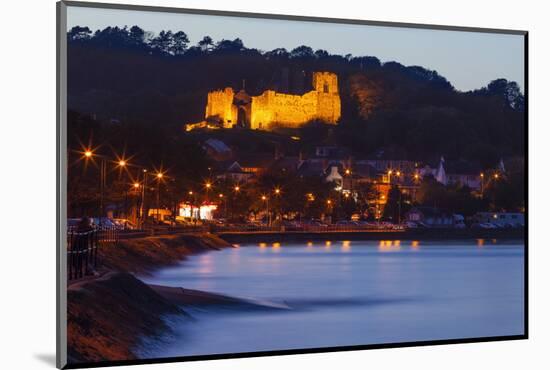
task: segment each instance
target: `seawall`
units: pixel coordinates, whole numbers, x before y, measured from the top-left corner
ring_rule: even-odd
[[[457,240],[480,239],[512,239],[525,240],[525,234],[524,229],[410,229],[412,230],[400,231],[336,231],[304,232],[300,231],[292,232],[278,232],[274,231],[260,232],[220,232],[215,235],[230,243],[285,242],[295,242],[327,240]]]

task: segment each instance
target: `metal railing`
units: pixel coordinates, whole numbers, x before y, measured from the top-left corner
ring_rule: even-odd
[[[88,275],[98,267],[98,249],[108,244],[116,244],[119,240],[119,230],[112,227],[97,227],[84,231],[80,231],[76,228],[69,228],[67,232],[67,268],[69,280],[78,279]]]

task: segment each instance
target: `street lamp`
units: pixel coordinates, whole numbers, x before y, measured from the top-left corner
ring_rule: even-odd
[[[160,184],[163,177],[164,176],[162,172],[157,172],[156,176],[157,180],[157,211],[156,209],[157,217],[157,222],[160,221]]]
[[[267,220],[267,225],[270,226],[271,224],[271,216],[269,210],[269,198],[267,196],[263,195],[262,194],[261,199],[266,202],[266,214],[268,219]]]
[[[211,190],[212,185],[208,180],[205,184],[206,192],[206,200],[208,203],[208,195],[210,188]]]
[[[483,199],[484,187],[484,173],[482,173],[484,172],[480,173],[481,191],[481,196]]]
[[[99,223],[101,227],[102,222],[102,218],[104,214],[104,190],[106,183],[106,161],[104,156],[98,156],[100,160],[100,214]],[[86,160],[93,159],[94,154],[92,150],[86,149],[84,152],[84,156]]]

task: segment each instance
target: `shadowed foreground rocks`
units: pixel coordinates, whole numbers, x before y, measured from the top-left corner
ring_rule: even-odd
[[[109,272],[99,278],[72,285],[68,290],[68,355],[69,363],[126,360],[137,358],[132,351],[139,343],[139,339],[143,336],[149,337],[159,335],[169,329],[163,321],[161,316],[169,314],[186,314],[180,308],[157,293],[147,285],[130,274],[121,272]]]

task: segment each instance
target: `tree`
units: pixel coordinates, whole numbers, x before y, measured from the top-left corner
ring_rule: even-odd
[[[144,45],[145,37],[145,31],[139,27],[135,25],[130,28],[129,35],[129,37],[131,41],[134,46],[142,46]]]
[[[314,57],[314,53],[311,47],[303,45],[297,47],[290,52],[290,57],[293,58],[312,58]]]
[[[173,34],[172,41],[169,47],[169,52],[173,55],[183,55],[186,51],[189,40],[185,32],[181,31],[180,31]]]
[[[518,84],[514,82],[502,78],[491,81],[487,86],[473,92],[476,95],[494,97],[498,98],[503,106],[518,111],[523,112],[525,101]]]
[[[384,207],[383,218],[390,220],[395,223],[401,222],[403,214],[404,209],[403,196],[400,189],[396,185],[392,185],[388,193],[387,197],[387,201]]]
[[[325,50],[321,49],[319,49],[315,51],[315,56],[319,59],[329,57],[329,53]]]
[[[275,58],[286,59],[290,56],[289,55],[288,51],[284,48],[277,48],[275,49],[274,49],[265,53],[264,55],[265,55],[267,59],[271,59]]]
[[[166,53],[166,54],[170,53],[173,42],[173,35],[171,31],[164,31],[164,30],[159,33],[159,35],[151,40],[150,41],[150,45],[153,50],[159,53]]]
[[[212,48],[213,44],[213,41],[211,37],[209,36],[204,36],[202,40],[199,41],[197,45],[199,46],[202,51],[208,51]]]
[[[220,41],[216,44],[216,51],[220,52],[231,53],[236,53],[241,51],[245,48],[244,47],[242,40],[238,38],[237,38],[233,40],[226,40],[224,39]]]
[[[86,41],[91,39],[92,31],[87,27],[75,26],[67,33],[68,41]]]

